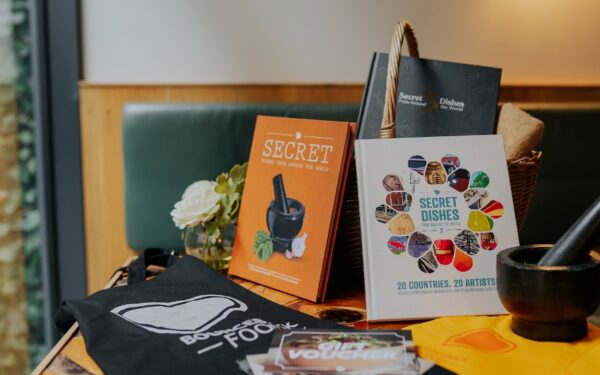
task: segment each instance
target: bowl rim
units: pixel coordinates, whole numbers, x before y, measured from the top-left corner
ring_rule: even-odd
[[[292,219],[296,219],[299,217],[304,216],[305,210],[303,203],[298,200],[293,198],[287,197],[287,200],[290,201],[297,203],[299,206],[298,212],[294,213],[285,213],[278,210],[276,206],[276,201],[275,199],[271,200],[271,201],[268,208],[269,208],[275,211],[280,215],[291,218]]]
[[[578,272],[598,267],[600,267],[600,262],[597,261],[590,257],[589,261],[582,263],[573,265],[561,266],[539,266],[535,264],[529,264],[517,262],[511,258],[511,255],[516,252],[529,249],[549,249],[554,245],[550,244],[533,244],[529,245],[522,245],[505,249],[499,252],[497,256],[497,265],[501,264],[507,266],[523,270],[531,271],[560,272]]]

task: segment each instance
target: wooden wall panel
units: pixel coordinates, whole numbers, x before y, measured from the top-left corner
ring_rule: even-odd
[[[224,102],[341,103],[359,103],[362,97],[363,85],[329,85],[325,84],[281,85],[96,85],[83,82],[80,86],[80,100],[81,134],[86,242],[86,259],[88,291],[92,292],[101,289],[113,272],[132,252],[126,244],[124,217],[124,187],[121,134],[121,119],[123,103],[132,102]],[[508,86],[501,89],[500,100],[525,103],[554,102],[600,102],[600,87],[548,87]]]
[[[84,205],[87,279],[88,293],[101,289],[113,272],[126,258],[134,253],[127,247],[125,236],[123,170],[120,125],[122,104],[132,100],[139,101],[161,101],[165,99],[164,90],[155,88],[105,89],[90,89],[81,89],[80,103]]]
[[[176,102],[180,101],[215,102],[250,102],[313,103],[355,103],[361,101],[363,90],[363,85],[241,85],[237,86],[227,85],[205,85],[201,86],[173,86],[166,88],[168,101]]]
[[[499,101],[504,102],[542,103],[596,103],[600,102],[600,86],[536,86],[514,85],[503,86],[500,91],[500,96]]]

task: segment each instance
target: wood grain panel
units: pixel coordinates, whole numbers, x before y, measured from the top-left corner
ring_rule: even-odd
[[[225,85],[209,85],[207,86],[176,86],[167,88],[167,96],[169,101],[236,102],[248,102],[267,103],[271,102],[288,103],[358,103],[362,99],[363,85],[241,85],[237,86]]]
[[[126,256],[135,254],[127,247],[125,235],[125,224],[123,176],[123,157],[121,137],[121,118],[123,104],[129,101],[164,101],[166,96],[164,90],[153,88],[131,88],[126,90],[114,89],[82,89],[80,97],[81,134],[84,201],[84,209],[86,248],[87,287],[89,293],[100,289]]]
[[[515,85],[501,86],[499,101],[504,102],[543,103],[596,103],[600,102],[600,86],[537,86]]]
[[[363,84],[337,85],[323,84],[237,85],[98,85],[81,82],[80,87],[80,106],[86,245],[86,259],[88,291],[92,292],[100,289],[125,257],[133,253],[126,244],[124,217],[124,188],[121,129],[122,108],[126,102],[200,102],[313,103],[360,103],[363,90]],[[500,97],[501,101],[529,103],[552,102],[566,104],[573,102],[600,102],[600,87],[537,87],[521,85],[501,87]]]

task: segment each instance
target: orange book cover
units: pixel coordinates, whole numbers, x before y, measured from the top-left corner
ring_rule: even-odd
[[[296,119],[259,116],[256,123],[240,211],[229,273],[315,302],[323,296],[333,248],[343,190],[354,132],[354,124],[342,122]]]

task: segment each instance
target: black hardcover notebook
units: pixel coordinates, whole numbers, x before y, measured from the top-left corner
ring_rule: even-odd
[[[396,137],[411,137],[494,134],[496,129],[497,105],[501,73],[501,69],[488,67],[402,56],[401,61],[397,94]],[[358,139],[378,138],[384,108],[387,74],[388,54],[374,53],[366,85],[358,121]]]

